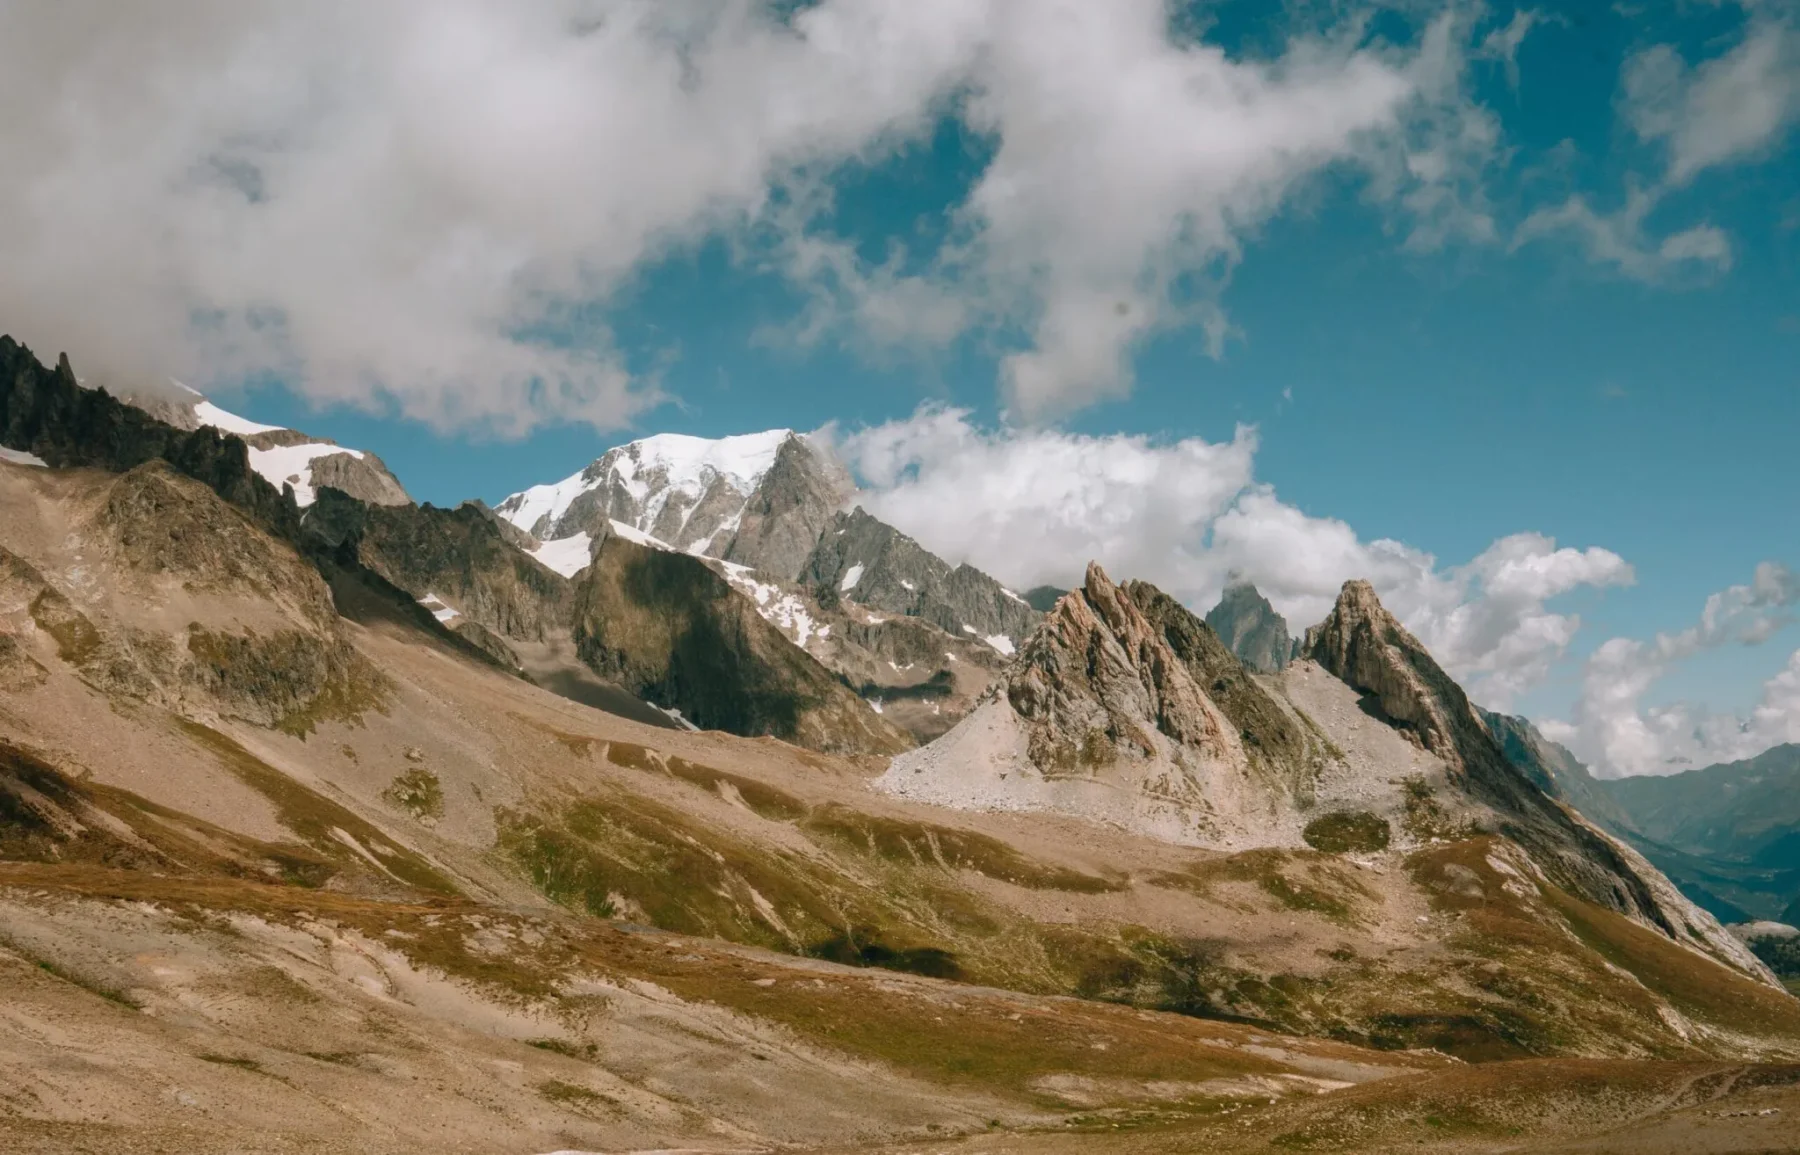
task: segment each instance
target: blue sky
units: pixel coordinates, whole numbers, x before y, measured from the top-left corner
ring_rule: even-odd
[[[1690,628],[1710,595],[1747,582],[1763,561],[1799,566],[1800,287],[1800,24],[1791,5],[1571,5],[1274,9],[1245,3],[1193,6],[1118,49],[1153,61],[1211,46],[1225,53],[1211,77],[1250,67],[1271,98],[1177,112],[1135,141],[1148,109],[1065,139],[1041,105],[1121,88],[1120,56],[1073,63],[1046,86],[1026,65],[1066,46],[994,15],[985,56],[894,73],[923,94],[886,120],[818,123],[831,148],[775,137],[759,180],[705,186],[685,216],[651,220],[625,245],[604,229],[646,214],[595,185],[546,192],[542,212],[580,217],[596,199],[614,215],[568,241],[582,259],[542,277],[555,307],[535,310],[509,336],[606,363],[579,386],[611,399],[508,421],[505,399],[475,384],[409,384],[434,372],[339,338],[308,337],[298,319],[331,312],[290,281],[265,285],[267,299],[288,302],[281,355],[182,365],[231,408],[378,452],[422,501],[487,500],[573,472],[609,446],[639,433],[904,425],[924,406],[948,407],[1011,469],[1044,436],[1229,444],[1241,424],[1255,427],[1254,479],[1316,527],[1345,522],[1361,547],[1389,538],[1437,559],[1416,582],[1396,569],[1392,597],[1478,681],[1497,667],[1432,586],[1507,535],[1528,532],[1617,554],[1636,579],[1626,586],[1598,555],[1562,559],[1582,573],[1481,636],[1499,646],[1540,615],[1581,618],[1572,640],[1504,694],[1510,707],[1565,722],[1559,734],[1619,770],[1743,748],[1716,714],[1751,710],[1800,640],[1784,622],[1787,594],[1751,601],[1759,645],[1701,644],[1665,662],[1633,705],[1641,753],[1609,746],[1621,721],[1581,702],[1597,645]],[[1163,152],[1237,114],[1319,154],[1249,161],[1215,202],[1180,190],[1168,204],[1139,193],[1181,166]],[[1117,341],[1122,370],[1073,368],[1054,302],[1089,290],[1126,296],[1155,321]],[[1200,216],[1222,203],[1222,222],[1133,254],[1121,280],[1107,229],[1058,245],[1108,211]],[[546,184],[662,163],[654,138],[572,175],[508,144],[500,160]],[[1195,521],[1182,566],[1151,573],[1193,598],[1214,593],[1223,567],[1198,560],[1216,533],[1211,515]],[[1092,201],[1044,197],[1039,217],[987,199],[1002,171],[1013,180],[1095,184]],[[897,334],[865,321],[895,283],[922,293]],[[670,151],[712,122],[647,106]],[[408,310],[354,339],[378,346],[381,328],[432,335],[438,317]],[[934,515],[899,495],[886,508],[931,544]],[[1115,180],[1056,158],[1084,147],[1125,170]],[[1298,582],[1276,599],[1297,616],[1318,611],[1317,589]],[[1305,122],[1361,102],[1329,140],[1307,137]],[[1018,385],[1024,354],[1043,354],[1048,383]],[[374,303],[435,290],[408,276]],[[1501,614],[1478,581],[1457,602]],[[956,320],[929,334],[917,319],[940,307]],[[1324,104],[1279,99],[1315,80]],[[1079,535],[1067,545],[1067,579],[1085,562]],[[1298,44],[1326,61],[1309,82]]]

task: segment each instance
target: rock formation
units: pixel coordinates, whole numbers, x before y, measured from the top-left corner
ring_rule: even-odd
[[[430,506],[373,506],[334,490],[323,490],[304,518],[305,531],[337,551],[349,551],[358,561],[416,598],[436,595],[460,614],[504,638],[539,643],[568,626],[573,601],[570,583],[513,545],[491,515],[467,505],[451,510]]]
[[[1277,673],[1293,658],[1294,648],[1284,619],[1251,583],[1235,581],[1226,588],[1220,602],[1205,616],[1205,622],[1234,654],[1251,670],[1262,673]]]
[[[1279,829],[1290,825],[1307,770],[1284,766],[1274,774],[1267,754],[1251,759],[1239,729],[1201,683],[1224,683],[1241,715],[1263,714],[1264,708],[1231,681],[1247,677],[1231,656],[1191,645],[1193,626],[1179,620],[1158,590],[1140,585],[1129,591],[1114,585],[1098,565],[1089,565],[1084,586],[1058,601],[983,702],[953,730],[929,746],[896,758],[881,783],[895,794],[975,809],[1055,810],[1185,843],[1220,847],[1280,841]],[[1292,734],[1286,724],[1267,718],[1267,740],[1276,745]],[[1166,623],[1188,653],[1179,655],[1164,633]],[[1220,656],[1236,670],[1208,668]],[[1139,605],[1151,605],[1154,621]]]

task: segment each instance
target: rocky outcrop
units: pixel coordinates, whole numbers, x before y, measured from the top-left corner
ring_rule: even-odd
[[[1285,620],[1251,583],[1238,581],[1228,586],[1219,603],[1205,616],[1205,623],[1246,667],[1260,673],[1278,673],[1292,658],[1294,649]]]
[[[34,454],[53,467],[88,466],[122,472],[156,459],[165,460],[179,472],[202,483],[278,537],[293,540],[298,535],[298,511],[293,501],[252,469],[248,446],[241,438],[225,435],[210,426],[184,432],[110,395],[104,389],[83,389],[64,355],[52,371],[11,338],[0,335],[0,445]]]
[[[854,601],[875,611],[919,617],[950,633],[991,640],[1003,654],[1016,649],[1038,624],[1041,614],[986,574],[965,564],[953,567],[911,538],[860,509],[838,514],[824,531],[807,562],[801,581],[812,586],[824,602],[839,598]]]
[[[159,460],[134,468],[109,485],[103,504],[90,522],[105,553],[117,564],[143,576],[168,576],[192,592],[225,593],[266,601],[315,626],[328,628],[337,618],[328,590],[316,570],[289,545],[273,539],[248,522],[241,512],[202,490]]]
[[[1248,673],[1249,663],[1233,652],[1207,622],[1202,621],[1173,598],[1147,583],[1135,581],[1125,584],[1124,591],[1187,668],[1192,677],[1237,729],[1248,758],[1275,782],[1302,802],[1311,796],[1312,785],[1326,758],[1319,742]]]
[[[1562,804],[1514,766],[1462,689],[1436,664],[1424,647],[1382,607],[1372,587],[1365,581],[1346,582],[1329,617],[1307,633],[1304,654],[1366,696],[1367,707],[1445,763],[1451,786],[1487,811],[1492,827],[1520,845],[1555,883],[1574,894],[1639,921],[1690,947],[1699,944],[1716,957],[1773,982],[1764,968],[1711,917],[1686,900],[1666,878],[1638,854]]]
[[[433,506],[372,506],[333,490],[323,490],[304,518],[306,531],[342,556],[347,554],[417,599],[435,595],[464,617],[506,638],[540,643],[567,627],[573,602],[571,583],[515,547],[488,513],[469,504],[450,511]]]
[[[1007,676],[1006,695],[1014,710],[1031,726],[1031,760],[1048,774],[1108,766],[1122,758],[1155,758],[1168,752],[1171,744],[1209,758],[1228,758],[1239,752],[1231,726],[1130,597],[1092,564],[1083,589],[1062,599],[1028,641]]]
[[[1309,771],[1251,758],[1238,728],[1201,683],[1228,680],[1232,670],[1212,666],[1221,653],[1241,680],[1247,676],[1228,654],[1203,648],[1161,594],[1146,585],[1122,590],[1096,565],[1090,565],[1083,588],[1062,597],[1027,641],[986,700],[942,739],[895,759],[880,785],[893,793],[963,808],[1057,811],[1130,829],[1175,842],[1223,848],[1299,842],[1297,786]],[[1242,685],[1228,687],[1244,717],[1262,714]],[[1263,717],[1270,740],[1279,744],[1289,722]],[[1178,653],[1165,632],[1174,633],[1184,652]]]
[[[601,541],[592,564],[582,573],[575,589],[573,633],[578,655],[596,674],[700,727],[747,736],[773,736],[815,750],[851,754],[891,754],[911,746],[909,738],[757,613],[755,606],[701,560],[688,555],[646,547],[611,534]]]

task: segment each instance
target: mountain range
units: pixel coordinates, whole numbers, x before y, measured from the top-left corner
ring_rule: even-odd
[[[573,479],[447,510],[324,463],[379,459],[286,432],[309,465],[289,472],[202,398],[181,421],[123,401],[0,341],[0,963],[9,997],[0,1032],[0,1131],[23,1150],[918,1150],[961,1141],[970,1150],[1555,1150],[1603,1134],[1635,1151],[1675,1142],[1706,1115],[1712,1139],[1760,1134],[1757,1111],[1800,1109],[1800,1006],[1756,953],[1668,879],[1653,848],[1756,844],[1779,859],[1779,761],[1722,776],[1742,803],[1693,820],[1686,786],[1616,792],[1522,722],[1483,713],[1359,580],[1296,643],[1260,594],[1238,586],[1204,619],[1156,587],[1088,565],[1079,589],[1015,592],[871,517],[823,446],[787,431],[715,442],[654,436],[608,452]]]

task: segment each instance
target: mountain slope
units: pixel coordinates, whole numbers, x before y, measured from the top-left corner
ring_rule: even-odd
[[[909,747],[911,740],[759,615],[754,605],[699,559],[610,535],[601,542],[592,565],[584,570],[575,591],[573,637],[582,660],[599,674],[702,727],[746,735],[770,735],[815,749],[849,753],[889,754]]]
[[[1013,710],[1028,764],[1034,735],[1053,778],[1088,801],[1148,785],[1109,825],[1103,807],[947,808],[868,788],[878,765],[769,740],[653,728],[576,704],[480,660],[372,563],[408,581],[454,576],[462,556],[509,558],[481,511],[372,511],[334,547],[313,529],[342,524],[273,491],[236,440],[181,434],[73,396],[16,410],[0,377],[0,429],[18,412],[92,415],[96,428],[40,420],[37,444],[109,466],[0,464],[0,979],[8,995],[0,1026],[0,1131],[27,1150],[305,1151],[859,1149],[1251,1150],[1539,1147],[1691,1106],[1785,1104],[1800,1053],[1800,1003],[1719,955],[1622,914],[1633,892],[1586,896],[1586,876],[1523,846],[1511,795],[1476,787],[1481,756],[1430,660],[1357,589],[1346,590],[1313,659],[1259,677],[1171,598],[1094,570],[1022,647],[987,704]],[[655,640],[641,650],[705,675],[755,652],[779,671],[800,654],[700,559],[607,538],[580,584],[600,621]],[[366,695],[306,680],[313,654],[335,647],[369,676]],[[214,471],[204,485],[169,464],[129,460],[157,442]],[[1135,831],[1140,816],[1183,834],[1212,821],[1184,844]],[[754,664],[728,677],[744,693],[759,688]]]
[[[1793,802],[1800,787],[1800,747],[1778,746],[1752,759],[1665,776],[1598,780],[1565,748],[1544,738],[1526,719],[1483,714],[1511,761],[1529,776],[1644,855],[1693,901],[1725,923],[1781,918],[1800,897],[1800,816]]]
[[[1632,850],[1558,803],[1513,766],[1461,688],[1441,670],[1418,641],[1384,610],[1367,582],[1348,581],[1326,622],[1307,631],[1304,654],[1368,697],[1374,711],[1446,763],[1452,785],[1492,814],[1499,831],[1522,846],[1557,885],[1600,906],[1618,911],[1683,943],[1691,942],[1733,965],[1766,976],[1760,964],[1711,917],[1689,903],[1670,882]]]

